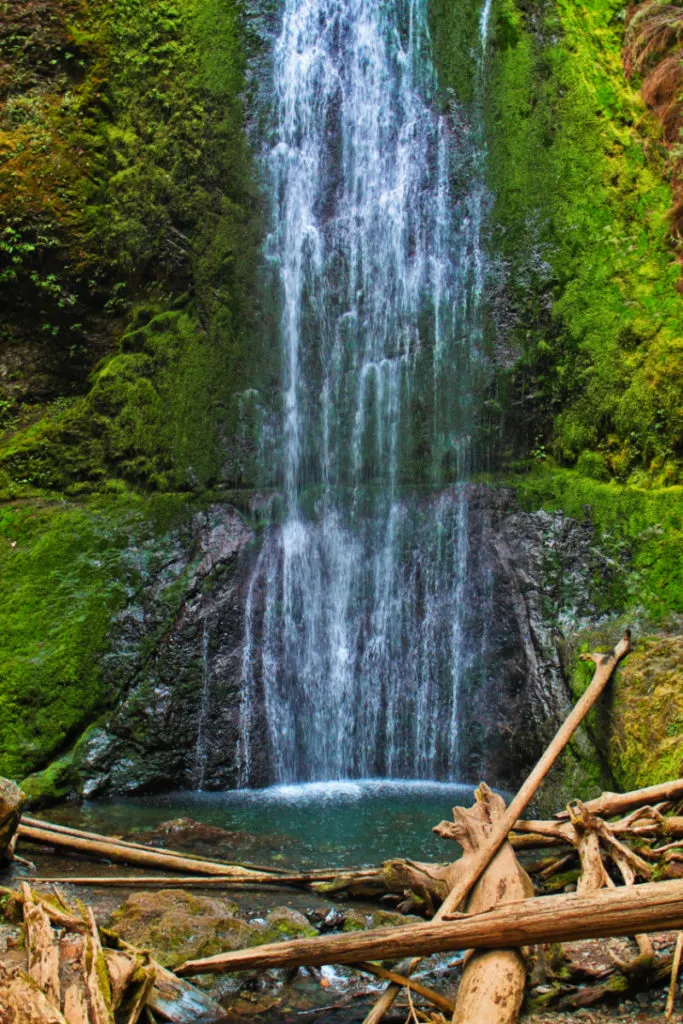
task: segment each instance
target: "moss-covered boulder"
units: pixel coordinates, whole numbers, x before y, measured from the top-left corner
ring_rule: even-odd
[[[112,914],[111,928],[122,938],[140,948],[148,949],[163,966],[174,967],[185,960],[199,958],[255,944],[264,936],[263,926],[252,925],[237,916],[239,907],[229,900],[193,895],[181,889],[158,892],[142,892],[133,894]]]
[[[268,915],[266,923],[268,934],[266,941],[277,941],[281,939],[313,937],[318,934],[317,930],[313,927],[304,915],[298,911],[286,906],[281,906],[273,909]]]

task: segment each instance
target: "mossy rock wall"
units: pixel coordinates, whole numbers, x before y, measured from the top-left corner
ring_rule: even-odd
[[[453,4],[431,0],[432,27],[445,104],[451,91],[465,105],[479,104],[485,114],[487,138],[487,170],[492,209],[488,227],[489,275],[489,340],[498,371],[481,408],[481,432],[502,463],[549,453],[566,466],[578,464],[584,475],[667,485],[681,480],[683,445],[683,301],[680,294],[680,271],[670,233],[671,196],[659,124],[644,106],[637,81],[627,81],[622,60],[626,7],[620,0],[540,0],[494,0],[483,95],[472,95],[480,3]]]
[[[259,345],[256,275],[261,229],[259,189],[245,131],[245,35],[240,0],[166,0],[151,5],[138,0],[44,0],[34,5],[8,4],[0,22],[0,57],[18,63],[16,76],[0,76],[0,202],[6,226],[0,232],[0,299],[4,313],[0,336],[0,490],[12,497],[28,486],[75,491],[98,489],[111,478],[158,490],[197,490],[220,480],[235,485],[253,479],[255,438],[265,391],[271,388],[278,359]]]

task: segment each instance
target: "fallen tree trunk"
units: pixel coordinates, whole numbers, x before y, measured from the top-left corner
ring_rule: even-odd
[[[189,852],[184,852],[137,843],[116,837],[75,828],[71,826],[64,826],[25,815],[22,815],[18,830],[21,834],[22,828],[34,828],[63,835],[109,843],[128,849],[147,851],[162,857],[180,857],[203,863],[217,863],[214,859]],[[272,874],[286,873],[286,869],[276,868],[240,862],[222,862],[226,869],[241,868]]]
[[[51,883],[84,886],[118,887],[137,888],[220,887],[231,888],[247,887],[259,885],[292,886],[296,887],[318,883],[320,876],[314,873],[274,875],[252,873],[247,876],[222,875],[130,876],[88,876],[32,877],[31,883]],[[367,880],[381,879],[381,873],[377,871],[367,872]],[[360,874],[353,879],[361,880],[364,876]],[[380,887],[379,892],[384,892],[386,888]]]
[[[618,794],[606,792],[599,797],[585,802],[584,806],[591,813],[605,817],[617,816],[641,806],[683,799],[683,779],[678,779],[623,794]],[[568,811],[564,810],[554,816],[561,821],[570,817]]]
[[[518,948],[522,946],[683,928],[683,881],[676,880],[602,890],[584,895],[574,893],[532,898],[502,906],[486,913],[387,929],[295,940],[227,953],[183,964],[176,972],[184,976],[226,971],[353,963],[361,960],[396,959],[407,956],[425,956],[433,953],[467,949]]]
[[[36,842],[65,848],[115,861],[146,867],[154,867],[188,873],[230,877],[234,879],[246,879],[255,877],[264,877],[261,873],[220,863],[201,861],[182,855],[169,855],[155,850],[123,846],[119,843],[106,840],[94,840],[27,826],[21,824],[18,830],[21,837]],[[279,875],[266,876],[275,880]]]

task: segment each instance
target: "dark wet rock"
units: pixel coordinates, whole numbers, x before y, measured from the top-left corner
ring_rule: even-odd
[[[589,519],[579,522],[559,513],[522,511],[512,489],[476,485],[470,488],[468,525],[471,560],[469,578],[464,597],[468,611],[466,632],[481,639],[481,669],[467,684],[467,722],[461,733],[462,759],[465,780],[475,782],[482,778],[504,789],[516,789],[540,755],[572,704],[561,659],[566,634],[591,621],[596,612],[591,603],[591,577],[595,572],[594,531]],[[575,741],[586,757],[596,759],[590,740],[582,733]],[[605,770],[604,782],[611,781]]]
[[[194,516],[187,528],[169,536],[164,551],[131,549],[129,556],[143,572],[146,583],[115,620],[103,669],[113,688],[122,695],[114,711],[84,735],[77,748],[76,759],[81,793],[87,797],[109,792],[127,793],[181,787],[229,788],[235,784],[241,668],[240,648],[252,534],[236,510],[228,504],[217,504]]]
[[[131,550],[130,555],[144,570],[145,585],[117,618],[103,667],[113,691],[121,694],[113,711],[83,737],[77,748],[77,770],[82,795],[141,792],[169,788],[230,789],[238,785],[240,748],[239,735],[245,605],[259,545],[232,505],[217,503],[194,517],[188,527],[169,536],[164,550]],[[568,637],[597,618],[591,603],[591,579],[605,568],[596,562],[594,530],[589,520],[577,521],[558,513],[522,511],[511,489],[472,484],[469,489],[469,574],[464,595],[467,636],[475,638],[476,658],[466,682],[460,738],[462,782],[483,779],[503,789],[516,789],[545,746],[572,703],[561,661]],[[257,688],[251,713],[252,731],[250,779],[255,786],[274,782],[262,699]],[[586,733],[575,738],[575,755],[591,765],[592,786],[612,782]],[[548,800],[591,793],[558,773],[547,788]],[[254,623],[260,622],[262,594],[253,593]]]

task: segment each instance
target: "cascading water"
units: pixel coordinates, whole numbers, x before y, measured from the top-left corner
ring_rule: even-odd
[[[282,520],[267,531],[247,596],[241,707],[240,780],[253,785],[256,746],[267,736],[270,782],[376,776],[450,778],[457,777],[462,687],[477,665],[477,648],[466,634],[463,590],[468,573],[467,505],[463,488],[454,485],[472,469],[473,382],[482,357],[481,299],[486,268],[480,236],[487,197],[480,172],[484,154],[480,128],[439,112],[427,21],[427,0],[284,0],[281,29],[274,53],[275,121],[262,159],[272,202],[272,226],[264,252],[278,302],[283,371],[278,484],[283,496]],[[480,45],[485,52],[491,0],[485,0],[480,19]],[[470,183],[458,192],[450,184],[455,172]]]

